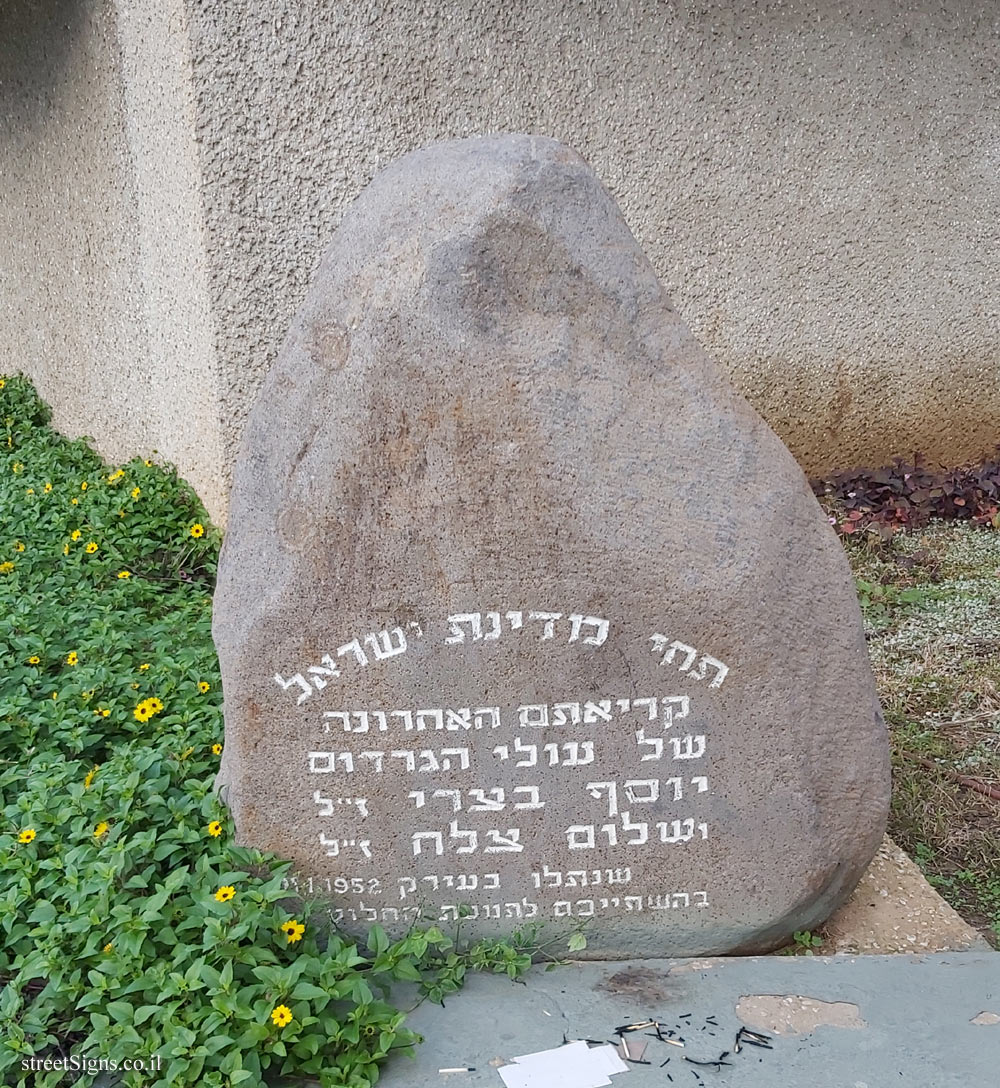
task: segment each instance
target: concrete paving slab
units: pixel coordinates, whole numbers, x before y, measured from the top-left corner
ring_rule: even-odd
[[[988,950],[914,956],[765,957],[575,963],[550,970],[535,968],[522,986],[498,976],[475,976],[443,1008],[425,1003],[410,1016],[408,1024],[427,1038],[414,1059],[393,1056],[379,1082],[381,1088],[504,1088],[497,1069],[513,1056],[552,1048],[567,1039],[613,1040],[616,1026],[654,1018],[686,1043],[682,1049],[638,1033],[635,1037],[649,1044],[644,1058],[651,1062],[610,1078],[614,1088],[877,1088],[975,1088],[1000,1085],[1000,957]],[[736,1054],[733,1042],[741,1025],[770,1035],[772,1050],[746,1045]],[[727,1066],[696,1066],[684,1059],[713,1060],[728,1049]],[[473,1066],[471,1073],[439,1071]]]
[[[986,949],[990,947],[985,938],[959,916],[932,887],[916,865],[887,835],[851,897],[823,926],[823,954],[846,953],[885,954],[898,952],[917,953]]]

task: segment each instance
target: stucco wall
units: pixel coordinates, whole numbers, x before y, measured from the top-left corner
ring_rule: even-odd
[[[128,159],[112,13],[98,3],[35,3],[7,0],[0,4],[0,238],[2,370],[26,369],[54,410],[54,423],[68,432],[100,435],[102,448],[113,455],[122,446],[129,427],[140,444],[152,445],[143,390],[123,380],[125,367],[141,362],[142,337],[135,320],[142,296],[136,273],[136,211]]]
[[[344,208],[382,164],[430,140],[500,130],[545,133],[580,150],[611,189],[683,316],[811,472],[918,450],[948,462],[979,455],[1000,438],[1000,303],[1000,121],[1000,7],[994,1],[832,3],[822,0],[668,3],[429,0],[425,2],[290,0],[285,9],[219,0],[90,0],[57,8],[78,13],[70,28],[32,39],[26,63],[16,21],[29,0],[7,0],[0,51],[3,72],[15,66],[15,137],[4,136],[0,227],[16,244],[0,265],[15,306],[0,339],[7,359],[23,358],[67,429],[94,433],[107,452],[155,447],[174,460],[221,515],[229,470],[248,406]],[[63,42],[59,65],[37,42]]]
[[[0,1],[0,283],[0,370],[28,372],[53,410],[53,423],[68,435],[91,434],[101,452],[113,461],[153,453],[176,464],[216,516],[225,514],[225,473],[222,467],[221,417],[204,252],[187,35],[181,4],[156,0],[113,5],[105,0],[36,3],[31,0]]]
[[[351,2],[302,0],[270,19],[246,4],[210,4],[191,9],[212,276],[231,455],[240,420],[344,208],[380,165],[429,140],[496,130],[518,130],[553,135],[581,151],[612,190],[680,311],[810,472],[917,450],[951,461],[979,454],[1000,440],[998,281],[1000,223],[999,6],[994,3],[701,3],[697,9],[650,0],[638,3]]]
[[[196,140],[194,99],[187,23],[183,0],[121,0],[116,5],[119,51],[124,91],[127,140],[132,160],[138,222],[137,274],[142,284],[148,407],[159,450],[195,488],[213,516],[224,520],[228,491],[228,473],[224,466],[224,424],[205,242],[201,193],[202,176]]]

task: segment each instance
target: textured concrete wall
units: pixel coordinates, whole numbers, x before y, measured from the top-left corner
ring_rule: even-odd
[[[994,2],[714,2],[691,6],[652,0],[583,3],[407,2],[300,0],[271,18],[246,3],[210,4],[191,9],[212,274],[231,456],[241,420],[346,204],[386,161],[433,139],[502,129],[553,135],[583,153],[611,189],[683,316],[810,471],[918,450],[951,461],[982,453],[1000,437],[998,282],[1000,229],[999,6]]]
[[[139,445],[151,446],[143,387],[133,381],[142,359],[142,335],[135,319],[142,299],[136,260],[136,209],[129,164],[112,12],[99,3],[32,3],[27,0],[6,0],[0,6],[0,264],[2,370],[26,370],[54,409],[54,422],[69,433],[100,434],[102,448],[112,455],[126,450],[130,432]]]
[[[290,0],[283,10],[242,3],[187,0],[8,0],[0,6],[0,92],[6,125],[0,135],[0,269],[5,317],[0,339],[6,369],[28,368],[66,430],[91,432],[112,457],[155,447],[178,464],[217,514],[223,513],[229,470],[249,405],[345,207],[382,164],[430,140],[495,130],[553,135],[581,152],[611,189],[683,316],[810,471],[919,450],[948,462],[977,455],[995,444],[1000,427],[998,267],[1000,263],[1000,7],[992,0],[878,0],[836,6],[825,0],[707,0],[695,7],[652,0],[563,3],[481,0]]]
[[[224,450],[219,379],[203,226],[200,167],[195,136],[195,110],[183,0],[122,0],[116,7],[128,145],[134,169],[134,191],[138,221],[137,274],[142,287],[147,382],[146,396],[155,442],[164,457],[176,463],[215,517],[224,518],[228,489],[223,466]]]
[[[218,387],[204,253],[187,36],[181,4],[161,0],[115,5],[97,0],[44,3],[5,0],[0,5],[0,277],[3,322],[0,326],[0,370],[28,372],[54,410],[54,424],[66,433],[92,435],[104,456],[119,460],[156,450],[161,458],[175,462],[215,515],[224,514],[225,494]]]

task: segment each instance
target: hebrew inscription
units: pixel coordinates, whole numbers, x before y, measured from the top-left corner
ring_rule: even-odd
[[[502,637],[521,637],[543,641],[550,640],[590,647],[600,647],[607,641],[610,625],[607,619],[589,615],[520,608],[514,610],[451,614],[435,628],[432,638],[443,633],[444,645],[496,641]],[[371,632],[350,639],[324,653],[319,661],[287,674],[276,673],[272,679],[281,689],[295,695],[297,704],[301,704],[341,677],[343,668],[365,668],[405,653],[410,645],[425,635],[419,622],[410,621],[406,624]]]
[[[708,890],[670,882],[672,860],[690,855],[711,839],[711,740],[700,727],[699,702],[726,680],[730,668],[709,653],[656,632],[648,638],[664,667],[663,688],[637,692],[565,691],[544,702],[437,701],[427,706],[349,702],[336,694],[345,670],[387,666],[416,646],[433,644],[449,655],[480,645],[530,639],[568,653],[604,653],[614,630],[610,620],[580,611],[523,608],[449,614],[441,619],[401,623],[339,642],[315,664],[286,670],[272,679],[303,714],[301,773],[321,856],[332,860],[330,872],[301,873],[287,882],[290,891],[329,895],[335,902],[331,915],[337,923],[411,924],[414,920],[578,920],[665,911],[692,912],[709,906]],[[386,877],[379,861],[391,854],[403,855],[405,872]],[[661,875],[650,885],[650,865]],[[680,680],[689,690],[669,689]]]

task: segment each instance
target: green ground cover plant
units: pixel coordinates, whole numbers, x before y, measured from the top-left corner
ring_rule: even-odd
[[[526,931],[513,940],[462,944],[433,925],[393,941],[377,926],[359,943],[323,925],[318,904],[288,905],[287,861],[233,844],[231,821],[211,789],[222,748],[219,674],[209,626],[219,538],[194,492],[169,468],[141,458],[109,468],[84,440],[68,441],[49,428],[49,411],[26,378],[0,380],[0,926],[0,1084],[47,1086],[91,1083],[83,1071],[24,1069],[26,1058],[113,1060],[159,1057],[159,1074],[123,1073],[121,1083],[253,1087],[283,1073],[326,1087],[368,1088],[389,1052],[418,1042],[388,994],[396,982],[438,1000],[459,988],[467,970],[491,970],[517,978],[529,967],[538,932]]]
[[[871,658],[892,746],[893,784],[889,834],[913,857],[942,896],[992,943],[1000,948],[1000,533],[996,502],[1000,487],[1000,465],[994,460],[959,469],[933,469],[918,460],[882,471],[856,471],[813,484],[841,537],[855,573]]]

